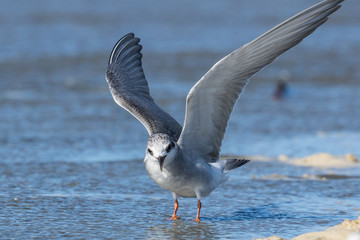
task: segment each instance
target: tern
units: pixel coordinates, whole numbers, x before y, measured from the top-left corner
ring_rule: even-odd
[[[195,221],[200,222],[201,199],[207,196],[220,184],[226,181],[228,172],[245,164],[250,160],[243,159],[230,159],[220,160],[219,155],[221,145],[231,112],[240,94],[248,83],[250,77],[275,60],[278,56],[299,43],[321,25],[327,21],[329,15],[339,9],[342,0],[325,0],[297,14],[276,26],[257,38],[229,54],[216,63],[191,89],[186,98],[186,111],[183,127],[171,116],[156,104],[150,94],[147,81],[142,66],[142,58],[140,40],[130,33],[122,37],[115,45],[110,56],[106,73],[106,79],[111,93],[115,102],[130,113],[142,123],[149,133],[144,161],[146,169],[151,179],[161,187],[171,192],[175,202],[173,215],[170,219],[177,220],[178,200],[179,196],[187,198],[197,198],[197,212]]]

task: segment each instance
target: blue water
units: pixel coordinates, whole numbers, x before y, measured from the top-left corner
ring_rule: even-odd
[[[195,82],[219,59],[292,15],[316,2],[311,0],[291,2],[286,0],[266,1],[183,1],[179,2],[159,1],[155,5],[134,1],[15,1],[4,0],[0,9],[0,150],[0,238],[7,239],[53,238],[88,239],[132,239],[136,238],[159,239],[179,238],[218,239],[249,239],[274,235],[290,237],[309,231],[318,231],[339,223],[346,218],[356,218],[359,214],[359,169],[333,169],[323,170],[293,166],[276,161],[254,161],[231,174],[230,181],[215,191],[203,203],[203,221],[198,225],[191,221],[196,213],[196,199],[180,199],[180,222],[165,221],[171,215],[173,204],[171,195],[154,184],[147,175],[142,162],[148,133],[139,122],[113,102],[104,78],[108,56],[113,45],[124,33],[133,32],[140,38],[143,46],[143,64],[152,95],[157,102],[182,124],[184,117],[186,95]],[[360,49],[359,13],[360,1],[347,0],[342,8],[323,26],[299,45],[282,56],[252,79],[234,109],[222,147],[222,154],[239,155],[261,155],[275,159],[278,155],[285,154],[291,157],[301,157],[320,152],[342,155],[352,153],[360,158],[360,77],[358,53]],[[288,79],[288,93],[283,100],[274,101],[272,96],[277,82],[285,73]],[[305,173],[315,178],[303,178]]]

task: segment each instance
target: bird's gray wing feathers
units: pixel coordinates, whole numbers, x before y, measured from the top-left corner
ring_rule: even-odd
[[[176,140],[179,138],[182,128],[180,124],[173,118],[156,104],[150,95],[148,85],[142,67],[141,59],[142,55],[140,52],[142,47],[139,43],[139,39],[134,37],[134,34],[130,33],[123,37],[117,42],[112,51],[109,60],[106,76],[110,91],[116,103],[128,111],[144,125],[150,135],[157,133],[166,133]]]
[[[221,144],[230,115],[234,105],[239,95],[247,84],[249,78],[254,74],[270,63],[281,54],[300,42],[326,21],[328,16],[334,12],[341,6],[338,4],[344,0],[325,0],[305,10],[276,26],[264,34],[228,55],[215,64],[193,87],[188,94],[186,104],[186,112],[183,130],[180,137],[179,142],[183,149],[189,152],[194,156],[200,156],[210,162],[218,160]]]

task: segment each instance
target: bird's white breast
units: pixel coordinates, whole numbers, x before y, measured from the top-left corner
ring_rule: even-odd
[[[144,162],[149,175],[153,181],[161,187],[167,190],[175,193],[180,196],[185,197],[198,197],[197,195],[204,197],[208,195],[224,180],[222,171],[215,167],[206,163],[202,164],[194,164],[189,170],[185,171],[179,171],[175,174],[165,167],[160,172],[160,168],[158,162],[145,158]]]

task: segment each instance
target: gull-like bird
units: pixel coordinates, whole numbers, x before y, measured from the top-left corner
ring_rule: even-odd
[[[106,76],[110,91],[116,103],[128,111],[142,123],[147,130],[149,134],[144,160],[145,166],[152,180],[164,189],[171,191],[175,202],[174,211],[171,219],[177,220],[178,196],[198,199],[196,221],[200,221],[201,198],[208,196],[218,185],[227,180],[226,173],[246,163],[250,160],[238,159],[231,159],[219,160],[219,154],[221,145],[228,121],[234,105],[240,94],[247,84],[250,77],[277,58],[281,54],[299,43],[321,25],[327,21],[329,15],[339,9],[342,0],[325,0],[301,12],[276,26],[262,35],[226,56],[214,65],[192,88],[187,96],[185,120],[183,127],[171,116],[156,104],[149,92],[148,84],[143,71],[141,59],[142,58],[140,40],[131,33],[124,36],[115,45],[110,56]]]

